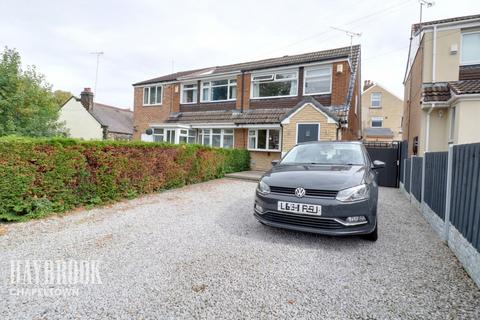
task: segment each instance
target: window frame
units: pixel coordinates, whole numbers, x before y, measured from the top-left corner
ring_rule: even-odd
[[[381,109],[382,107],[382,93],[380,92],[372,92],[370,95],[370,108],[375,109]],[[379,100],[378,98],[379,104],[379,106],[373,106],[373,102],[374,100],[373,98],[375,94],[378,94],[379,96]]]
[[[247,137],[247,150],[251,151],[270,152],[281,152],[282,146],[282,139],[281,128],[248,128]],[[274,130],[278,131],[279,138],[278,149],[271,149],[270,150],[268,141],[269,143],[270,131]],[[258,131],[261,130],[266,130],[266,148],[264,149],[259,149],[258,146]],[[254,138],[255,136],[255,148],[251,148],[250,145],[250,131],[254,131],[255,133]]]
[[[198,91],[199,89],[198,82],[189,82],[187,83],[181,83],[180,98],[180,104],[197,104],[198,102]],[[187,102],[183,101],[184,97],[184,91],[188,91],[192,90],[196,90],[196,93],[194,97],[194,101],[190,102]],[[185,89],[186,84],[187,85],[195,85],[195,88],[189,88]]]
[[[295,143],[298,144],[299,126],[302,125],[317,125],[318,129],[318,134],[317,141],[320,141],[320,135],[321,135],[320,131],[321,127],[320,122],[298,122],[296,125],[296,138]]]
[[[236,101],[236,95],[234,99],[230,97],[230,88],[234,86],[236,91],[237,89],[237,81],[236,77],[233,78],[223,78],[204,80],[201,81],[200,90],[200,102],[203,103],[212,103],[221,102],[232,101]],[[227,99],[217,100],[211,100],[212,96],[212,88],[215,87],[223,87],[221,86],[226,86],[227,88]],[[227,83],[228,84],[224,85],[212,85],[212,82],[217,81],[221,81],[226,79]],[[206,88],[210,89],[209,90],[209,100],[204,99],[204,89]],[[231,81],[235,81],[234,85],[231,84]],[[205,86],[205,85],[208,81],[209,85]]]
[[[373,128],[383,128],[383,125],[384,117],[371,117],[370,122],[370,127]],[[381,121],[381,125],[379,126],[373,126],[373,121]]]
[[[480,35],[480,31],[471,31],[469,32],[462,32],[461,34],[461,38],[460,43],[461,41],[460,50],[460,65],[463,66],[471,65],[480,64],[480,56],[477,60],[467,61],[463,61],[463,47],[464,37],[465,35],[478,34]]]
[[[298,96],[299,84],[299,73],[298,69],[282,69],[276,70],[266,71],[255,73],[251,73],[250,86],[250,100],[268,99],[272,99],[292,97]],[[296,92],[292,95],[273,96],[261,97],[254,97],[254,83],[255,85],[254,77],[267,76],[271,75],[273,80],[267,81],[262,82],[287,82],[284,80],[276,80],[276,75],[284,73],[291,73],[295,75],[296,88]]]
[[[148,85],[150,86],[146,86],[142,87],[142,106],[153,106],[162,105],[163,101],[163,97],[164,91],[163,85]],[[158,102],[151,104],[150,102],[150,98],[151,88],[152,88],[154,87],[156,88],[156,92],[158,92],[158,88],[160,88],[161,92],[160,98],[160,102]],[[145,103],[145,94],[147,88],[148,90],[148,100],[147,98],[148,103]],[[158,99],[158,94],[157,97]]]
[[[304,96],[317,95],[330,94],[332,93],[333,73],[333,65],[331,64],[329,65],[319,65],[307,67],[304,67],[303,74],[303,94]],[[306,93],[306,85],[308,76],[307,75],[308,71],[320,70],[321,69],[329,69],[329,77],[330,81],[329,90],[330,91],[324,92]]]
[[[234,149],[235,147],[235,132],[234,128],[215,128],[211,127],[213,128],[202,128],[198,130],[198,141],[197,139],[198,144],[215,148]],[[220,133],[220,146],[213,146],[213,137],[214,135],[218,135],[218,133],[214,134],[212,130],[221,130]],[[232,136],[232,144],[231,148],[225,148],[224,143],[224,136],[228,135],[226,136]],[[208,133],[209,140],[209,144],[204,144],[204,137],[208,135],[204,135],[204,130],[209,130],[209,135]],[[232,130],[232,133],[225,133],[225,130]]]

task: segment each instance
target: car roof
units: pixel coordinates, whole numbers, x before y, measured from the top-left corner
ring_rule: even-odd
[[[329,143],[340,144],[355,144],[362,145],[362,142],[360,141],[339,141],[336,140],[332,141],[312,141],[300,143],[296,144],[298,145],[315,144],[325,144]]]

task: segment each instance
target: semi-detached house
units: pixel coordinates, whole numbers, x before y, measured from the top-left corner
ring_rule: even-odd
[[[146,141],[180,143],[197,143],[214,147],[249,149],[251,156],[253,169],[265,170],[269,168],[272,160],[278,159],[296,144],[301,142],[321,140],[355,140],[360,138],[361,125],[360,86],[360,46],[354,46],[243,63],[179,72],[139,82],[134,84],[134,139]]]

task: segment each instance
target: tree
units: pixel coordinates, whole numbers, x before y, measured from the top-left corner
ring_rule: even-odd
[[[73,96],[72,92],[60,90],[57,90],[53,92],[57,106],[61,107],[69,98]]]
[[[0,136],[9,135],[34,136],[50,136],[59,135],[64,132],[63,126],[58,123],[59,109],[50,85],[46,81],[43,75],[37,72],[35,66],[28,66],[25,71],[21,67],[21,60],[20,55],[16,50],[5,48],[0,57]]]

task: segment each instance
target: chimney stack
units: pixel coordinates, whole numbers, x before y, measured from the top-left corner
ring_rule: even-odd
[[[363,91],[367,91],[366,90],[374,85],[374,84],[375,83],[370,80],[365,80],[364,83]]]
[[[93,103],[94,94],[91,90],[91,88],[84,88],[80,95],[81,99],[80,99],[83,106],[89,111],[91,111],[93,108],[94,101]]]

